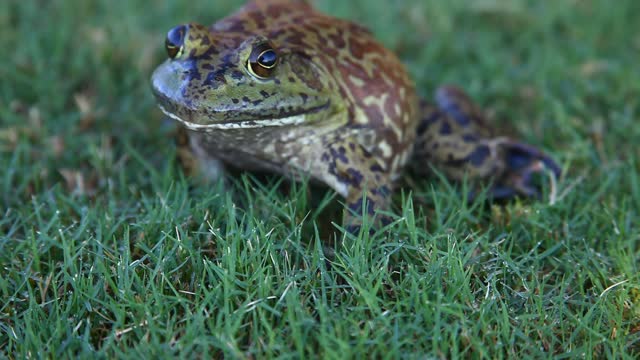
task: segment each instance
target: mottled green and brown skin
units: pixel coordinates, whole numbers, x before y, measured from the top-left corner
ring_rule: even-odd
[[[537,190],[529,185],[529,175],[547,166],[557,173],[557,167],[550,159],[531,147],[494,136],[477,108],[459,90],[445,87],[438,92],[436,106],[419,100],[412,82],[405,68],[394,54],[377,42],[367,30],[356,24],[319,13],[303,0],[264,0],[250,2],[237,12],[207,28],[195,23],[174,28],[168,35],[167,49],[171,58],[157,68],[152,77],[152,88],[161,108],[168,116],[180,122],[184,129],[179,137],[179,154],[187,168],[211,178],[218,177],[222,163],[248,170],[265,170],[296,178],[303,175],[327,185],[345,197],[348,209],[346,224],[357,225],[362,215],[374,215],[376,210],[387,208],[394,183],[408,164],[419,173],[427,173],[432,165],[454,179],[460,179],[466,174],[472,178],[494,178],[496,196],[508,196],[516,193],[531,195]],[[273,50],[278,59],[267,67],[255,65],[256,54],[265,54],[264,49]]]

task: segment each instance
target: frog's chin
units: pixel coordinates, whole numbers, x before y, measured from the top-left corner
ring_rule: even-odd
[[[232,129],[245,129],[271,127],[296,126],[305,123],[308,119],[308,115],[329,108],[330,101],[320,106],[308,110],[304,112],[294,113],[276,118],[266,118],[242,120],[237,120],[225,122],[217,122],[205,124],[194,123],[171,112],[161,105],[158,105],[164,114],[180,123],[190,130],[199,131],[227,130]]]

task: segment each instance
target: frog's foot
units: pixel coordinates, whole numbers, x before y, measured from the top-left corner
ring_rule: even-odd
[[[492,198],[497,200],[510,198],[518,196],[535,197],[540,197],[542,187],[545,175],[550,181],[549,189],[551,193],[555,193],[556,179],[561,175],[561,170],[557,163],[548,155],[542,152],[538,149],[530,145],[506,138],[496,138],[488,141],[488,145],[492,153],[502,154],[502,157],[495,159],[504,163],[497,167],[502,168],[502,173],[495,179],[494,184],[489,190],[488,195]]]
[[[188,130],[181,126],[179,126],[176,131],[175,139],[177,156],[180,166],[186,175],[204,183],[214,183],[224,175],[224,166],[220,160],[209,155],[205,150],[198,146],[196,142],[190,140],[190,136],[198,136],[198,134],[190,134]]]
[[[389,186],[384,185],[362,191],[354,190],[346,198],[346,206],[343,221],[345,225],[345,230],[351,234],[356,235],[360,232],[364,220],[370,221],[369,234],[373,234],[376,230],[391,223],[392,219],[388,216],[377,211],[382,210],[388,207],[388,201],[390,194]]]

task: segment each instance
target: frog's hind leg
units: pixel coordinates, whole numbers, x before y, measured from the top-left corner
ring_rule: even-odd
[[[430,171],[430,167],[425,165],[425,161],[451,179],[460,180],[465,176],[470,180],[492,180],[492,186],[489,190],[489,196],[498,199],[508,198],[519,195],[524,196],[540,196],[540,185],[535,182],[535,174],[549,173],[554,177],[560,176],[560,168],[550,157],[534,147],[506,137],[496,136],[487,122],[483,113],[468,97],[465,93],[454,87],[443,87],[438,90],[435,105],[424,102],[420,105],[423,117],[417,129],[417,137],[412,164],[414,171],[422,175]]]

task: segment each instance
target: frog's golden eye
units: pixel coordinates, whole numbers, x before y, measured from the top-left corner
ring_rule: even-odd
[[[184,38],[188,28],[184,25],[180,25],[171,29],[167,34],[165,41],[165,48],[169,57],[172,59],[178,57],[182,54],[184,46]]]
[[[278,63],[278,55],[271,44],[266,42],[255,47],[250,55],[247,63],[247,67],[250,73],[255,76],[262,79],[270,77]]]

